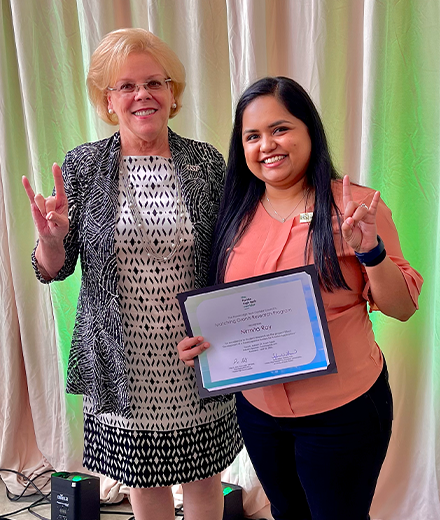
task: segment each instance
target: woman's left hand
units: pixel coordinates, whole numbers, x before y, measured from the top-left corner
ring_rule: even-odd
[[[370,251],[378,245],[377,235],[376,216],[380,195],[379,191],[375,192],[369,207],[364,203],[359,204],[353,200],[349,178],[346,174],[343,179],[343,192],[344,220],[341,227],[343,238],[352,249],[358,253],[362,253]]]
[[[198,336],[196,337],[186,337],[178,343],[177,347],[179,355],[179,357],[187,366],[194,367],[194,358],[199,355],[210,347],[209,343],[204,341],[204,337]]]

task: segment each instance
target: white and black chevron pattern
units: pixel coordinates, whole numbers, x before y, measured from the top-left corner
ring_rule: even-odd
[[[101,423],[93,416],[85,415],[84,427],[85,435],[83,465],[92,471],[106,475],[131,487],[147,487],[168,486],[185,483],[210,477],[220,472],[231,464],[241,448],[242,443],[234,409],[223,418],[196,427],[180,430],[160,432],[131,431],[123,429],[110,427]]]

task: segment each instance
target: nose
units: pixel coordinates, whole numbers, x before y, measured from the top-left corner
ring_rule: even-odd
[[[152,97],[150,92],[147,87],[146,84],[136,84],[135,87],[135,96],[138,97],[138,96],[145,97],[146,93],[148,96],[148,97]]]
[[[271,133],[269,134],[264,134],[262,135],[260,148],[263,153],[266,153],[272,151],[276,148],[277,145]]]

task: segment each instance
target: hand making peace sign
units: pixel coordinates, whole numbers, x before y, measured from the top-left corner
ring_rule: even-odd
[[[22,182],[30,201],[31,209],[34,222],[39,235],[40,239],[48,244],[58,244],[62,241],[69,231],[68,211],[68,204],[63,181],[61,169],[55,162],[52,167],[56,195],[45,198],[40,194],[35,194],[27,178],[23,175]]]
[[[369,207],[365,203],[359,204],[353,200],[351,190],[349,177],[346,175],[343,179],[343,192],[344,220],[341,227],[342,231],[342,235],[347,244],[358,253],[362,253],[370,251],[378,244],[377,236],[376,217],[380,195],[379,191],[375,192]]]

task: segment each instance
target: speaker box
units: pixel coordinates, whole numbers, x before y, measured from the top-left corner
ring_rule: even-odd
[[[243,520],[243,504],[242,489],[240,486],[222,482],[223,491],[224,499],[224,509],[223,520]]]
[[[59,472],[51,474],[51,520],[100,520],[100,479],[94,476],[78,473]]]

